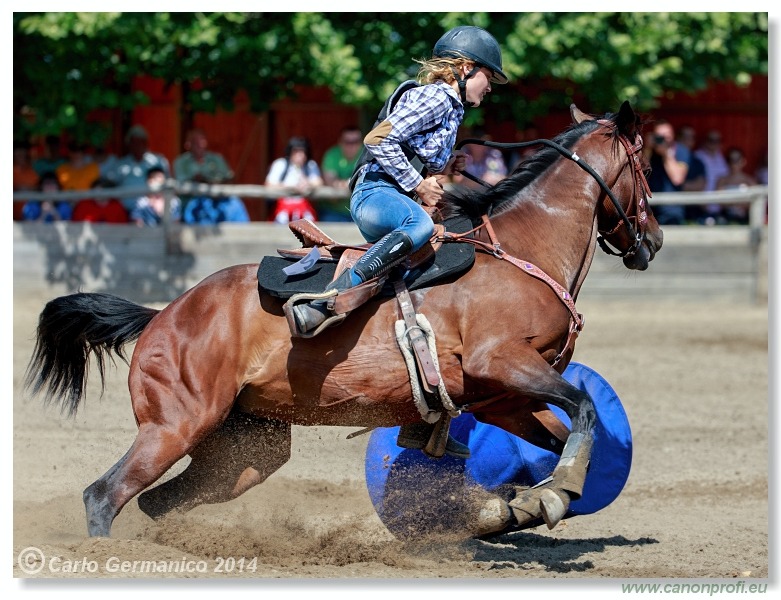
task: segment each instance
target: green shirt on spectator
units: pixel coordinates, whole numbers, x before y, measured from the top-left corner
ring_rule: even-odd
[[[335,175],[336,179],[344,181],[349,180],[352,175],[355,165],[359,157],[359,152],[352,160],[345,157],[338,145],[327,150],[324,155],[322,162],[322,169],[323,173],[329,172]],[[318,203],[318,212],[320,215],[320,220],[352,220],[350,213],[349,199],[344,201],[325,201]]]
[[[227,164],[222,155],[212,152],[206,152],[202,161],[197,161],[191,152],[185,152],[174,160],[174,176],[181,181],[194,181],[200,179],[210,183],[220,183],[229,180],[233,178],[233,172]]]

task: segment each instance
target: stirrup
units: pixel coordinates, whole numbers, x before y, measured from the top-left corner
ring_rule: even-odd
[[[338,289],[334,288],[320,293],[301,293],[291,296],[283,306],[283,311],[285,315],[292,337],[307,338],[311,338],[317,335],[330,326],[340,323],[347,317],[347,313],[337,314],[326,318],[319,326],[312,330],[307,332],[302,332],[298,327],[294,312],[294,307],[299,304],[306,303],[316,300],[325,300],[335,297],[338,293]]]

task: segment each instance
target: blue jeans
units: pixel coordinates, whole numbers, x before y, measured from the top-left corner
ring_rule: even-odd
[[[192,197],[186,201],[183,213],[182,220],[188,224],[214,224],[224,222],[249,222],[250,218],[241,199],[235,196],[217,198],[201,197]]]
[[[392,231],[400,231],[409,236],[413,243],[413,252],[419,249],[430,239],[434,232],[434,225],[431,218],[420,205],[403,193],[389,181],[370,181],[362,178],[358,180],[351,197],[350,206],[351,214],[361,233],[368,242],[374,243]]]

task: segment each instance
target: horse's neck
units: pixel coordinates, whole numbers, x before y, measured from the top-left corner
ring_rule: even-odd
[[[596,225],[595,220],[598,186],[592,178],[571,161],[559,160],[555,165],[521,191],[513,207],[491,220],[502,248],[509,254],[532,263],[544,271],[576,297],[591,265],[596,244]]]

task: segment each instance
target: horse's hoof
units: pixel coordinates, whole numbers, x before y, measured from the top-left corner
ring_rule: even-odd
[[[475,535],[479,537],[502,531],[513,524],[513,514],[508,504],[498,497],[489,499],[481,508],[478,515]]]
[[[83,498],[85,507],[88,535],[91,537],[110,537],[111,526],[116,513],[105,495],[97,492],[101,488],[96,481],[83,491]]]
[[[536,490],[527,489],[523,490],[518,489],[519,494],[514,499],[509,502],[509,506],[515,519],[519,526],[538,520],[541,516],[541,505],[540,498]]]
[[[540,507],[542,514],[544,520],[549,529],[553,529],[565,515],[569,507],[570,501],[569,495],[564,491],[555,491],[549,488],[545,488],[540,495]]]

